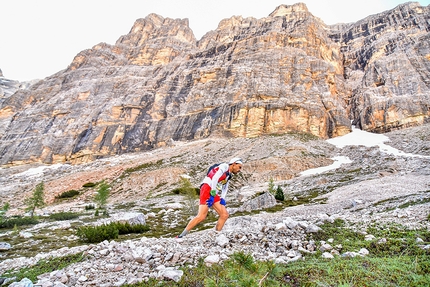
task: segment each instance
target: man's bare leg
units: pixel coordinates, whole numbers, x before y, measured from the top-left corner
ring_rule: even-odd
[[[192,229],[201,222],[204,221],[208,213],[209,207],[206,205],[199,205],[199,208],[198,213],[188,224],[185,229],[181,234],[180,237],[184,236]]]
[[[219,216],[215,229],[217,231],[221,231],[225,223],[229,216],[228,212],[225,206],[220,204],[220,202],[215,202],[212,207],[217,212]]]

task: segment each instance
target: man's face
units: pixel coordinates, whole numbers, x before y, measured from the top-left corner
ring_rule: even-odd
[[[242,167],[242,164],[234,163],[233,165],[232,163],[232,168],[231,172],[234,174],[236,174],[240,172]]]

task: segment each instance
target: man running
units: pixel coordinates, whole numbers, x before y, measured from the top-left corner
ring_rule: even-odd
[[[200,188],[200,200],[198,214],[188,224],[182,233],[175,238],[181,238],[189,233],[191,229],[201,222],[204,221],[211,207],[218,213],[219,217],[215,229],[217,231],[221,231],[229,215],[226,208],[226,202],[225,200],[228,189],[228,184],[232,175],[240,172],[243,164],[242,159],[238,158],[232,158],[229,163],[223,163],[211,169],[203,181]]]

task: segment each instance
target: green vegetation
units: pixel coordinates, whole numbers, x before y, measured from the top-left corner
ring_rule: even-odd
[[[270,178],[268,184],[268,188],[269,194],[270,192],[273,196],[274,195],[276,194],[276,190],[273,178]]]
[[[26,211],[30,211],[31,217],[33,217],[36,208],[41,208],[45,206],[46,205],[44,201],[44,183],[42,182],[38,184],[37,184],[34,190],[33,191],[32,196],[25,199],[25,201],[24,201],[27,206]]]
[[[285,197],[284,198],[284,193],[281,187],[279,185],[276,190],[275,197],[275,199],[280,201],[284,201]]]
[[[76,234],[80,239],[81,241],[89,243],[98,243],[107,240],[117,239],[119,234],[118,229],[116,229],[113,225],[109,224],[105,225],[97,226],[79,227],[77,230]]]
[[[85,206],[85,210],[90,210],[95,209],[95,205],[91,204]]]
[[[283,190],[281,186],[275,186],[273,178],[271,178],[269,179],[268,188],[268,192],[274,195],[275,199],[279,201],[284,201],[285,199]]]
[[[51,219],[57,221],[68,220],[75,219],[79,217],[79,214],[71,212],[58,212],[60,213],[56,213],[49,215],[49,219]]]
[[[55,198],[58,199],[72,198],[80,194],[80,192],[76,190],[68,190],[70,191],[66,191],[62,193],[61,194],[56,196]]]
[[[180,180],[179,187],[175,188],[172,192],[175,194],[180,194],[185,195],[192,194],[195,196],[199,195],[200,190],[198,189],[200,188],[193,187],[189,179],[180,177]]]
[[[1,222],[0,223],[0,229],[14,228],[15,226],[19,226],[34,225],[40,222],[35,218],[33,217],[26,217],[16,216],[14,217],[10,217],[6,219],[5,219]]]
[[[110,194],[110,185],[108,184],[104,181],[102,181],[99,185],[96,196],[94,197],[94,201],[98,204],[99,208],[104,208],[107,202],[107,200]]]
[[[135,172],[147,169],[152,169],[160,167],[164,161],[161,159],[155,162],[145,163],[138,166],[126,169],[120,177],[121,178],[123,178],[134,172]]]
[[[88,188],[96,186],[98,184],[91,182],[87,182],[89,183],[85,183],[83,186],[84,188]]]
[[[111,223],[98,226],[84,226],[78,228],[76,234],[80,239],[81,241],[89,243],[98,243],[107,240],[117,239],[119,235],[134,233],[143,233],[149,230],[149,227],[146,225],[138,224],[132,225],[128,223],[113,222]]]
[[[306,259],[284,264],[276,264],[271,261],[256,262],[252,255],[241,252],[237,252],[231,255],[229,260],[207,267],[201,258],[196,267],[183,267],[184,274],[179,282],[167,281],[161,281],[154,279],[134,285],[123,285],[127,287],[150,286],[352,286],[430,286],[430,252],[419,247],[415,238],[419,237],[426,242],[430,242],[430,231],[424,228],[419,230],[409,230],[396,224],[370,226],[364,231],[377,237],[374,241],[365,241],[363,234],[348,226],[343,220],[338,219],[331,223],[326,223],[321,226],[322,230],[318,233],[309,236],[309,240],[314,240],[318,242],[333,239],[333,246],[338,245],[343,246],[341,252],[353,251],[357,252],[362,248],[367,248],[371,253],[365,257],[358,256],[353,258],[337,256],[333,259],[321,259],[321,250],[311,254],[306,254]],[[386,243],[378,243],[378,238],[386,238]]]
[[[0,226],[2,225],[5,220],[5,215],[7,211],[8,211],[10,207],[9,203],[5,203],[1,209],[0,210]]]
[[[6,271],[1,277],[9,277],[7,278],[15,277],[17,282],[21,281],[24,278],[28,278],[33,282],[37,282],[37,276],[42,274],[51,272],[55,270],[59,270],[64,268],[71,264],[83,261],[85,258],[82,252],[77,254],[69,255],[67,256],[40,260],[38,263],[31,267],[21,269],[17,271]]]

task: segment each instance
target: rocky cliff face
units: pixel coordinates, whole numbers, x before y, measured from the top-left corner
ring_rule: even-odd
[[[384,132],[414,125],[419,125],[429,121],[430,111],[430,12],[429,7],[422,7],[416,2],[411,2],[399,6],[392,10],[368,17],[354,24],[331,27],[333,31],[330,37],[341,44],[341,49],[344,59],[343,63],[345,80],[352,95],[350,102],[351,117],[356,125],[363,129],[376,132]]]
[[[68,68],[6,99],[0,107],[0,165],[38,161],[49,163],[69,161],[75,163],[86,162],[102,156],[150,149],[168,144],[172,140],[194,140],[212,136],[245,137],[292,132],[310,133],[321,138],[335,137],[350,132],[351,118],[363,129],[383,131],[426,122],[429,117],[429,58],[428,46],[429,8],[410,3],[352,24],[328,26],[309,12],[304,4],[282,5],[264,19],[234,17],[223,20],[215,31],[209,32],[197,42],[186,20],[170,19],[153,14],[137,20],[128,34],[119,38],[115,45],[99,44],[78,54]]]

